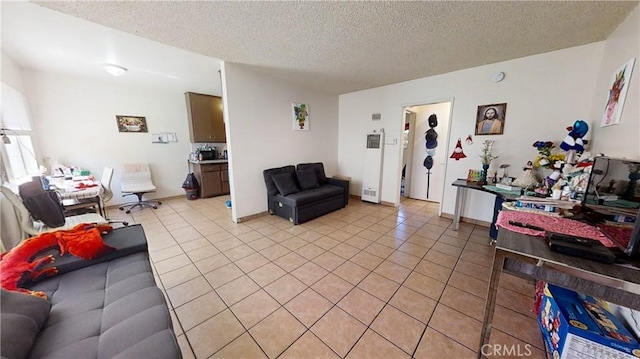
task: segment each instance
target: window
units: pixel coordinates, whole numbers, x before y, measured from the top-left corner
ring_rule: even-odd
[[[35,132],[33,132],[26,105],[22,94],[10,86],[2,82],[2,101],[0,129],[2,127],[2,136],[3,141],[0,141],[3,168],[2,171],[3,180],[22,182],[24,178],[39,175],[39,168],[34,147],[34,141]]]

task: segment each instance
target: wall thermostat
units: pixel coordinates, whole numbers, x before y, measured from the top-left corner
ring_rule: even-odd
[[[497,72],[492,78],[493,81],[495,82],[499,82],[503,80],[505,76],[505,73],[503,72]]]

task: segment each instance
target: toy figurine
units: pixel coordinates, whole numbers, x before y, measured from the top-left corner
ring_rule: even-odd
[[[515,186],[527,189],[537,187],[538,183],[538,180],[533,172],[533,162],[529,160],[523,168],[523,173],[516,178],[512,183],[513,186]]]
[[[581,120],[576,120],[572,126],[566,128],[570,131],[567,136],[560,145],[560,148],[565,151],[574,151],[580,153],[584,151],[584,146],[588,141],[582,139],[587,133],[589,129],[588,125],[585,121]]]

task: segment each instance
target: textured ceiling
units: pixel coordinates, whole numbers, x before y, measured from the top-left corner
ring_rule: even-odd
[[[635,1],[501,2],[452,2],[448,1],[426,2],[261,2],[123,1],[55,2],[36,2],[42,6],[159,42],[226,61],[254,65],[271,74],[333,93],[345,93],[453,71],[604,40],[639,2]]]

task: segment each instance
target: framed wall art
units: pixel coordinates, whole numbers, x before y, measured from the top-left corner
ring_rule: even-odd
[[[491,104],[478,106],[475,127],[475,135],[502,135],[504,131],[504,127],[506,118],[506,113],[507,103],[502,103],[500,104]]]
[[[310,126],[309,110],[309,106],[307,104],[299,103],[292,103],[293,113],[293,129],[297,131],[308,131]]]
[[[601,127],[619,124],[628,89],[631,76],[634,65],[635,58],[633,58],[619,68],[612,74],[611,85],[608,91],[607,98],[601,121]]]
[[[124,116],[116,115],[116,119],[119,132],[131,132],[144,133],[148,132],[147,124],[145,117],[131,116]]]

